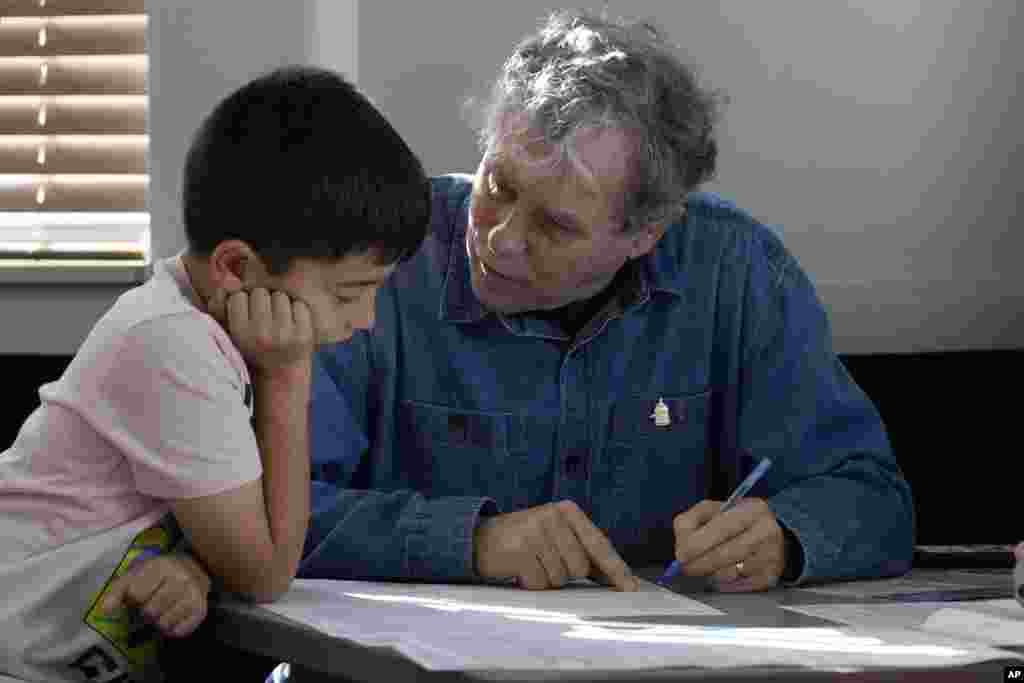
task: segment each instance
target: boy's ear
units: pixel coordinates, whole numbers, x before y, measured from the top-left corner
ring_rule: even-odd
[[[249,245],[239,240],[227,240],[217,245],[210,257],[215,288],[233,293],[243,288],[247,274],[251,275],[255,254]]]
[[[651,251],[663,235],[667,226],[666,222],[659,223],[649,223],[631,235],[631,249],[630,258],[634,259],[644,255]]]

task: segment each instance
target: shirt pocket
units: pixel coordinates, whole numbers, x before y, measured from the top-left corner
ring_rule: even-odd
[[[510,413],[471,411],[415,401],[403,400],[400,405],[400,423],[402,430],[400,441],[401,460],[416,471],[405,473],[420,492],[428,496],[487,496],[500,499],[502,491],[514,485],[515,474],[510,462],[509,451]]]
[[[712,392],[707,391],[683,396],[662,396],[657,399],[646,398],[629,398],[612,403],[610,415],[609,443],[624,445],[638,444],[656,447],[661,444],[687,448],[703,448],[707,440],[708,404]],[[654,418],[660,401],[667,407],[667,425],[659,426]]]
[[[704,498],[707,488],[707,461],[710,391],[686,395],[664,395],[660,397],[668,410],[667,425],[658,426],[653,417],[659,398],[628,397],[612,404],[609,417],[609,428],[605,452],[605,459],[611,480],[609,490],[613,534],[618,542],[628,544],[642,542],[645,535],[655,528],[669,526],[674,515]]]

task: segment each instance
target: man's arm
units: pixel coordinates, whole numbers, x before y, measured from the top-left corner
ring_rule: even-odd
[[[380,491],[351,488],[356,469],[369,454],[367,395],[372,370],[368,332],[360,331],[348,342],[316,355],[313,364],[311,416],[312,513],[299,575],[308,578],[441,581],[478,580],[473,561],[473,536],[480,519],[498,513],[494,500],[484,497],[447,497],[428,499],[413,490]]]
[[[899,468],[877,410],[833,352],[829,322],[811,283],[794,259],[771,234],[763,234],[767,249],[755,251],[745,307],[745,337],[751,339],[741,378],[738,439],[741,451],[769,455],[775,460],[774,475],[789,483],[767,496],[769,506],[782,527],[789,530],[799,545],[799,553],[791,545],[784,578],[797,583],[812,580],[887,576],[903,573],[910,568],[913,548],[913,507],[910,489]]]

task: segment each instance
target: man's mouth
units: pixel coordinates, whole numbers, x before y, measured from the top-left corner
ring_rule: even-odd
[[[493,268],[488,266],[484,260],[481,258],[479,259],[482,272],[486,276],[495,276],[501,279],[511,282],[520,282],[507,276]]]
[[[484,276],[493,276],[505,281],[521,285],[527,285],[526,281],[521,279],[515,278],[505,274],[488,264],[480,254],[480,250],[474,240],[474,249],[482,272]]]

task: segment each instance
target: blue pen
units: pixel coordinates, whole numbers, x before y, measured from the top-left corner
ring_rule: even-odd
[[[720,508],[719,515],[735,506],[750,490],[771,466],[772,462],[769,458],[763,458],[755,468],[738,486]],[[656,582],[663,585],[678,575],[682,567],[678,560],[673,560],[662,576]]]

